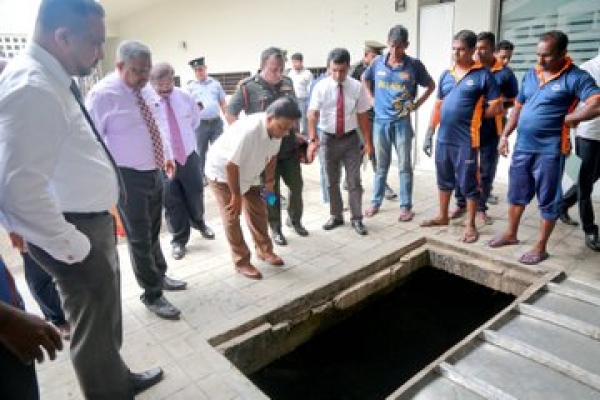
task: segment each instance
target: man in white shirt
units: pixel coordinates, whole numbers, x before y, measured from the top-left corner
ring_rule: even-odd
[[[239,218],[243,207],[249,228],[254,240],[258,258],[274,266],[283,265],[283,260],[273,252],[273,243],[268,235],[267,216],[265,201],[272,203],[278,200],[274,192],[275,167],[282,138],[290,133],[290,130],[302,115],[294,99],[286,96],[274,101],[264,112],[253,114],[234,122],[215,142],[208,151],[205,173],[215,195],[221,215],[226,236],[229,242],[236,271],[251,279],[262,279],[262,273],[250,263],[251,254],[242,234]],[[264,170],[265,191],[261,191],[261,182],[260,175]]]
[[[298,104],[302,113],[302,117],[300,121],[300,131],[305,137],[307,134],[307,110],[309,93],[314,78],[312,73],[303,66],[303,55],[300,53],[294,53],[291,57],[292,68],[288,73],[289,78],[292,80]]]
[[[320,144],[321,152],[328,179],[328,189],[330,201],[330,218],[322,228],[328,231],[344,224],[342,213],[343,207],[339,182],[342,164],[345,168],[352,226],[359,235],[365,235],[369,232],[363,224],[362,201],[363,189],[361,185],[360,167],[362,163],[361,143],[357,130],[359,124],[364,137],[364,152],[370,157],[373,153],[371,138],[371,127],[368,112],[371,107],[370,99],[360,82],[348,76],[350,64],[350,55],[346,49],[336,48],[329,53],[327,66],[329,75],[317,82],[313,89],[308,109],[309,160],[313,159]],[[317,132],[317,125],[322,134],[320,141]]]
[[[27,241],[30,255],[54,277],[63,301],[65,313],[72,328],[71,357],[84,397],[95,399],[133,399],[134,395],[158,382],[162,377],[162,370],[158,367],[138,375],[131,373],[120,354],[122,339],[122,323],[119,269],[114,220],[108,210],[117,202],[119,191],[119,178],[114,162],[104,147],[81,103],[81,94],[70,76],[86,76],[103,56],[102,46],[105,40],[104,9],[94,0],[41,0],[32,43],[21,56],[11,62],[0,78],[0,207],[6,229],[19,235]]]
[[[200,109],[189,94],[174,86],[174,69],[170,64],[162,62],[153,66],[150,75],[150,82],[157,94],[157,103],[162,112],[159,119],[159,123],[163,131],[167,132],[176,165],[175,174],[171,179],[164,177],[164,197],[165,215],[172,238],[171,242],[173,259],[182,259],[185,254],[185,247],[190,237],[192,227],[201,232],[202,236],[208,239],[214,239],[214,233],[206,224],[204,218],[204,194],[203,175],[201,171],[204,167],[200,165],[200,158],[197,152],[195,131],[200,124]]]
[[[587,247],[595,251],[600,251],[600,242],[598,228],[596,224],[591,196],[593,191],[594,185],[600,177],[600,117],[592,120],[583,122],[576,128],[576,142],[575,147],[577,155],[581,158],[581,164],[577,182],[564,194],[562,211],[559,217],[562,222],[571,225],[578,224],[568,216],[568,209],[578,202],[582,227],[585,233],[585,242]],[[589,73],[595,79],[596,84],[600,85],[600,53],[596,57],[583,63],[580,68]]]

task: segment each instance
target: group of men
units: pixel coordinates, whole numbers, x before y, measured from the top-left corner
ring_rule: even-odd
[[[281,179],[288,188],[286,224],[301,236],[309,235],[302,223],[303,210],[301,160],[311,162],[319,154],[326,175],[330,217],[322,228],[329,231],[344,224],[340,170],[345,170],[351,226],[360,236],[369,233],[363,222],[361,168],[365,156],[374,160],[374,192],[366,216],[375,217],[385,198],[392,146],[397,150],[399,184],[399,222],[413,220],[412,115],[437,88],[437,100],[422,150],[431,156],[436,128],[435,162],[440,204],[439,215],[421,223],[422,227],[448,225],[451,192],[458,192],[458,211],[468,214],[462,240],[470,244],[478,239],[476,216],[487,222],[486,203],[489,199],[499,154],[508,155],[507,138],[516,128],[519,132],[509,173],[509,225],[507,231],[488,242],[491,248],[518,243],[517,231],[524,208],[537,194],[542,216],[540,238],[519,261],[534,265],[547,258],[547,243],[557,218],[570,222],[566,209],[578,198],[588,247],[599,251],[598,232],[590,202],[591,189],[600,172],[597,149],[598,129],[590,124],[577,139],[577,151],[584,161],[578,183],[562,203],[560,183],[565,157],[570,153],[569,129],[600,115],[600,89],[588,73],[574,66],[567,54],[568,38],[560,30],[543,33],[537,47],[538,65],[527,73],[518,92],[514,74],[500,59],[505,48],[496,48],[493,33],[462,30],[453,39],[454,66],[442,74],[437,85],[421,61],[406,54],[409,32],[399,24],[388,32],[387,53],[365,59],[360,81],[350,76],[350,53],[342,47],[329,51],[326,75],[314,82],[303,70],[301,54],[293,54],[294,70],[284,76],[285,54],[275,47],[262,51],[259,72],[242,81],[227,104],[221,84],[207,75],[204,57],[189,62],[197,77],[185,91],[174,86],[174,68],[167,63],[153,64],[150,48],[135,40],[119,44],[115,71],[93,86],[85,101],[71,76],[86,76],[102,57],[105,32],[103,7],[92,0],[41,0],[32,45],[0,76],[0,216],[14,243],[54,278],[71,331],[71,356],[84,396],[95,399],[128,399],[163,379],[160,367],[140,373],[131,372],[120,355],[122,324],[119,263],[116,250],[115,221],[109,210],[116,204],[127,236],[131,264],[143,292],[141,299],[146,307],[164,319],[178,319],[181,311],[164,297],[163,290],[186,290],[186,282],[167,277],[167,264],[159,242],[163,206],[172,237],[171,250],[174,259],[184,258],[192,227],[209,240],[216,236],[204,219],[204,186],[209,184],[216,199],[236,271],[247,278],[260,279],[263,275],[254,265],[240,225],[240,214],[245,214],[258,259],[277,267],[285,264],[272,247],[288,243],[282,232]],[[39,397],[32,362],[43,358],[42,347],[52,359],[63,344],[53,326],[25,312],[10,274],[0,259],[0,359],[3,393],[7,398],[32,399]],[[599,61],[596,57],[588,70],[597,74]],[[514,105],[510,118],[504,127],[506,109]],[[230,125],[224,132],[222,112]],[[36,118],[26,115],[35,107]]]

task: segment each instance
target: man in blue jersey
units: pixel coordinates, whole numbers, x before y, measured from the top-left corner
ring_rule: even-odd
[[[410,115],[428,98],[435,88],[435,83],[420,60],[408,56],[405,52],[409,44],[407,29],[401,25],[396,25],[389,30],[388,39],[389,52],[385,55],[380,56],[372,62],[363,74],[363,86],[374,100],[374,113],[373,138],[377,167],[374,180],[374,190],[371,207],[365,211],[365,215],[370,217],[376,214],[381,206],[385,192],[387,175],[390,167],[392,145],[396,148],[398,163],[400,188],[399,192],[400,208],[399,221],[406,222],[412,220],[414,213],[412,209],[413,174],[411,158],[413,133]],[[417,97],[418,85],[426,88],[421,97]]]
[[[486,224],[490,224],[494,221],[487,214],[487,206],[496,172],[499,155],[497,149],[499,137],[503,130],[504,120],[504,115],[497,115],[493,118],[485,118],[482,122],[480,130],[480,151],[479,155],[480,179],[480,185],[481,193],[477,213],[477,219]],[[480,32],[477,37],[475,59],[492,72],[503,100],[504,109],[514,106],[514,99],[518,93],[518,82],[512,70],[504,65],[502,61],[494,57],[495,35],[491,32]],[[456,207],[450,214],[450,218],[456,218],[466,213],[466,199],[458,186],[455,191]]]
[[[517,98],[514,110],[500,139],[498,150],[505,157],[508,153],[508,137],[517,127],[518,133],[509,173],[509,189],[508,193],[509,211],[509,225],[505,232],[488,242],[490,247],[499,247],[518,243],[517,234],[521,217],[527,204],[537,195],[541,216],[540,235],[530,250],[521,256],[519,262],[530,265],[537,264],[548,257],[547,244],[560,212],[561,196],[561,183],[565,158],[570,152],[569,130],[580,122],[600,116],[600,89],[589,74],[575,66],[567,54],[568,36],[560,31],[550,31],[541,35],[536,51],[537,57],[537,65],[529,70],[523,78],[521,90]],[[584,103],[583,107],[574,108],[580,102]]]
[[[479,201],[480,193],[477,175],[478,169],[478,152],[480,145],[480,126],[483,118],[491,118],[502,112],[502,103],[499,91],[493,76],[480,62],[473,60],[477,38],[475,32],[463,30],[454,35],[452,49],[455,63],[452,68],[443,72],[440,78],[438,88],[438,97],[424,142],[423,150],[429,156],[431,155],[433,134],[437,125],[439,124],[435,158],[437,180],[439,191],[439,213],[435,218],[423,221],[420,226],[427,227],[448,225],[449,221],[448,208],[452,192],[458,185],[467,199],[467,215],[466,228],[460,240],[466,243],[472,243],[478,240],[479,235],[475,223],[475,215]]]

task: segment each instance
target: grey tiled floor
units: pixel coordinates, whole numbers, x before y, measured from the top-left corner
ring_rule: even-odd
[[[398,202],[385,202],[377,216],[364,220],[370,231],[367,237],[358,237],[348,225],[327,233],[320,228],[329,216],[328,208],[322,204],[318,183],[318,164],[304,167],[305,189],[305,213],[304,222],[311,235],[304,239],[285,229],[289,246],[275,248],[287,264],[282,268],[274,268],[254,259],[266,278],[261,281],[252,281],[235,274],[211,191],[206,192],[207,221],[217,234],[216,241],[206,241],[195,231],[188,247],[188,255],[178,262],[169,257],[169,234],[163,234],[162,241],[169,265],[169,275],[187,280],[190,286],[187,291],[168,294],[169,299],[182,309],[182,320],[174,322],[161,320],[146,310],[139,300],[140,290],[133,276],[126,247],[120,244],[124,315],[124,342],[122,353],[133,371],[159,365],[165,369],[165,380],[141,395],[140,399],[253,399],[264,397],[242,374],[208,344],[208,338],[277,307],[313,288],[328,282],[386,254],[390,250],[427,234],[463,246],[472,246],[483,251],[485,241],[506,226],[506,202],[491,207],[490,215],[497,219],[492,226],[482,226],[480,242],[470,245],[459,244],[457,238],[461,232],[460,221],[444,228],[421,228],[417,225],[422,219],[434,216],[437,210],[437,191],[433,174],[421,171],[415,171],[414,209],[417,214],[415,220],[409,223],[397,223]],[[551,258],[544,264],[566,270],[571,276],[600,285],[600,255],[587,249],[580,229],[558,223],[550,243]],[[68,356],[68,351],[63,351],[57,360],[38,365],[38,374],[44,400],[82,399]],[[537,206],[531,205],[525,214],[520,233],[521,245],[495,251],[499,257],[514,260],[531,245],[538,232],[539,220]],[[3,253],[13,267],[18,285],[30,310],[38,311],[27,289],[17,256],[7,248],[4,238]],[[369,169],[364,175],[365,196],[364,203],[368,205],[372,191],[372,175]],[[396,168],[392,166],[389,182],[397,188]],[[496,191],[503,199],[506,187],[498,183]]]

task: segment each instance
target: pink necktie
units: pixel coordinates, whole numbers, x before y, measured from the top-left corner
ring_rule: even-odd
[[[340,82],[338,85],[338,93],[336,107],[336,122],[335,133],[340,135],[345,133],[344,122],[344,102],[343,87]]]
[[[174,156],[176,160],[180,165],[184,165],[186,161],[186,154],[185,149],[182,138],[180,129],[169,97],[165,97],[164,99],[166,103],[167,118],[171,141],[171,145]]]
[[[140,90],[134,91],[142,117],[146,125],[151,136],[152,143],[155,162],[158,169],[163,169],[164,165],[164,155],[162,142],[159,129],[149,107],[143,98]]]

